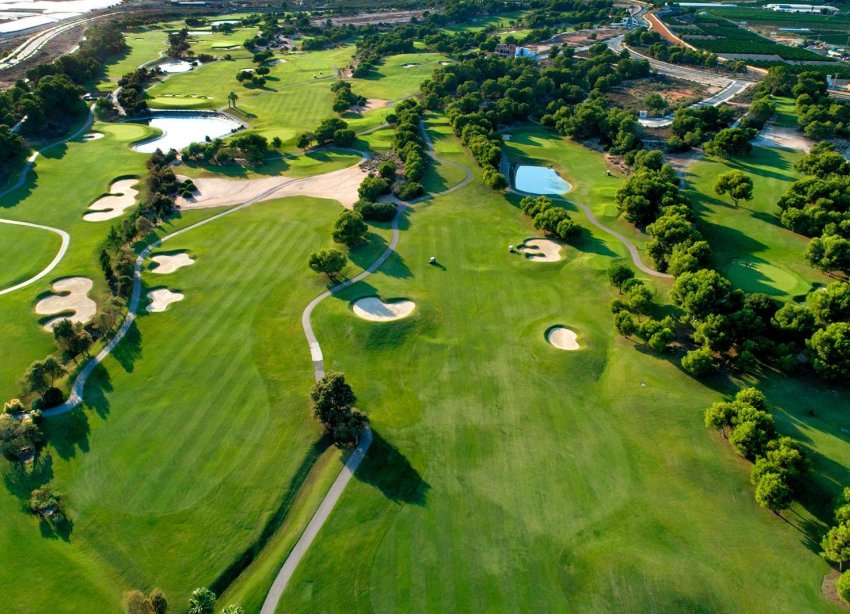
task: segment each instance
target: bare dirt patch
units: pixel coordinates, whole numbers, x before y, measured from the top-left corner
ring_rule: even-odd
[[[814,144],[812,140],[800,133],[799,129],[779,126],[774,124],[768,124],[753,141],[753,144],[768,147],[779,147],[804,152],[808,152]]]
[[[378,297],[366,297],[353,302],[352,309],[357,316],[363,319],[371,321],[382,322],[397,320],[409,316],[413,311],[415,307],[415,303],[409,300],[403,299],[386,302],[381,301]]]
[[[382,99],[372,98],[368,98],[366,104],[361,106],[355,106],[351,107],[351,110],[357,113],[361,113],[373,110],[385,108],[389,105],[389,101]]]
[[[68,319],[74,322],[87,323],[93,318],[96,312],[97,304],[87,296],[93,285],[92,280],[84,277],[70,277],[56,281],[52,285],[53,294],[38,301],[35,306],[35,312],[40,315],[62,314],[61,316],[50,320],[43,324],[44,330],[51,332],[54,324],[63,319]]]

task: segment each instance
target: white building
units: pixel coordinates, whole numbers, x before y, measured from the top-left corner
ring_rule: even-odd
[[[763,8],[777,12],[806,13],[811,13],[822,14],[827,13],[832,14],[836,13],[840,10],[834,7],[823,5],[797,4],[767,4]]]

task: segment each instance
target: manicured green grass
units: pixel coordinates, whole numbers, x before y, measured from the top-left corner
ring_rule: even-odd
[[[687,171],[688,194],[699,216],[699,228],[712,245],[716,267],[741,288],[753,292],[764,292],[784,300],[807,293],[814,283],[828,283],[828,278],[806,264],[803,257],[808,239],[785,228],[780,223],[777,201],[799,176],[793,169],[794,162],[801,157],[801,153],[783,149],[755,147],[750,155],[727,160],[708,158],[693,164]],[[729,199],[714,194],[713,187],[719,175],[732,170],[740,170],[752,178],[754,185],[754,200],[742,201],[736,209]]]
[[[326,446],[311,449],[321,432],[309,414],[308,394],[313,372],[300,324],[301,309],[324,288],[324,281],[305,267],[308,253],[329,243],[330,227],[340,208],[335,202],[298,198],[261,204],[198,228],[163,246],[162,251],[189,250],[197,263],[170,275],[145,274],[145,290],[163,286],[185,293],[185,300],[171,305],[166,313],[140,315],[134,328],[116,352],[102,364],[86,391],[86,408],[48,422],[50,445],[46,451],[51,475],[64,492],[74,523],[69,550],[86,561],[79,572],[87,577],[77,583],[102,589],[109,578],[103,610],[117,609],[122,590],[161,586],[175,603],[184,603],[194,586],[211,585],[263,535],[285,496],[296,496],[300,473]],[[25,551],[39,554],[54,543],[41,537],[34,520],[17,510],[8,513],[0,539],[10,557],[26,558]],[[22,569],[3,565],[4,595],[15,610],[44,611],[50,593],[33,594]],[[372,259],[387,241],[379,231],[354,259]],[[8,491],[1,492],[0,505],[10,509],[21,505]],[[333,461],[313,481],[326,484],[335,474]],[[185,222],[202,218],[207,212],[191,212]],[[45,574],[45,566],[32,571]]]
[[[821,526],[799,505],[782,520],[754,505],[748,465],[734,455],[723,440],[703,429],[703,409],[721,395],[682,373],[676,365],[614,336],[606,304],[617,295],[608,285],[605,272],[617,247],[607,235],[589,231],[577,248],[567,247],[561,263],[537,264],[507,253],[505,245],[536,233],[515,207],[479,182],[416,208],[406,219],[398,251],[380,272],[318,308],[313,321],[323,345],[326,367],[344,372],[358,394],[358,406],[370,413],[376,438],[363,465],[296,573],[278,611],[508,611],[518,604],[531,611],[759,611],[768,602],[788,611],[839,611],[820,596],[820,583],[828,566],[817,556],[808,534]],[[412,317],[388,325],[361,321],[351,313],[350,300],[375,293],[385,299],[405,297],[418,304]],[[831,493],[847,478],[847,438],[830,435],[829,459],[816,458],[816,469],[835,481]],[[582,350],[560,353],[544,342],[544,331],[556,323],[576,330]],[[786,382],[783,389],[767,387],[782,416],[804,399],[802,382]],[[840,396],[829,404],[840,415]],[[443,267],[426,264],[433,254]]]
[[[382,63],[371,71],[365,78],[351,79],[353,91],[368,98],[377,98],[387,100],[393,100],[413,95],[419,91],[419,85],[432,74],[435,69],[439,67],[441,61],[452,61],[446,55],[437,53],[414,53],[389,56],[383,59]]]
[[[0,244],[3,248],[0,252],[0,290],[10,287],[31,277],[45,268],[51,261],[61,246],[61,238],[54,233],[39,229],[4,224],[0,224]]]
[[[118,60],[107,65],[107,77],[112,81],[117,81],[125,74],[134,70],[140,66],[155,59],[168,48],[167,33],[157,28],[143,29],[135,31],[130,31],[125,34],[126,42],[130,48],[129,52]]]

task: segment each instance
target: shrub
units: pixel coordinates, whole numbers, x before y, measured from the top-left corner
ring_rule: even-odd
[[[381,195],[387,194],[392,190],[389,182],[382,178],[373,176],[367,176],[358,188],[358,194],[360,198],[375,202]]]
[[[11,414],[19,413],[25,410],[23,403],[19,399],[15,398],[16,399],[12,399],[4,404],[4,413]]]
[[[424,190],[422,185],[414,181],[403,181],[397,185],[395,193],[398,198],[405,201],[409,201],[423,194]]]
[[[362,216],[364,220],[371,221],[387,222],[392,220],[395,216],[398,207],[393,202],[372,202],[362,199],[356,202],[353,209]]]
[[[344,244],[348,246],[352,246],[361,242],[368,229],[363,217],[358,213],[354,211],[345,210],[339,216],[334,225],[332,237],[335,242]]]
[[[835,585],[840,598],[845,602],[850,603],[850,571],[846,571],[837,579]]]
[[[690,351],[682,358],[681,363],[683,369],[691,375],[695,377],[700,377],[708,373],[711,369],[713,365],[712,353],[710,347],[704,346],[703,347]]]

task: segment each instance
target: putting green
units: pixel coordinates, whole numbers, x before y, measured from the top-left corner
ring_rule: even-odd
[[[799,279],[795,274],[781,267],[763,262],[755,262],[743,260],[735,260],[725,268],[724,273],[735,286],[749,292],[762,292],[774,295],[794,295],[800,290]]]

